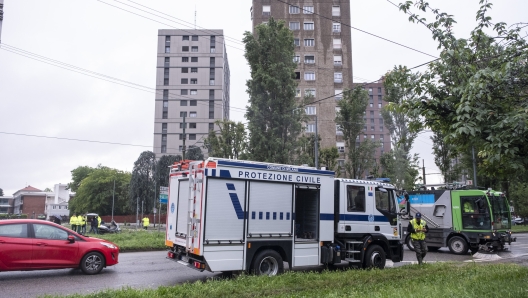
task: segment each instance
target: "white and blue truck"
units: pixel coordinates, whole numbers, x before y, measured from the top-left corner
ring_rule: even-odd
[[[259,275],[275,275],[283,272],[285,261],[290,269],[300,267],[337,264],[347,261],[351,266],[384,268],[387,259],[397,262],[403,260],[402,225],[395,189],[392,185],[375,181],[335,178],[334,172],[307,167],[216,158],[210,158],[203,161],[180,161],[171,166],[169,181],[169,195],[167,207],[166,244],[168,251],[167,257],[182,265],[202,271],[221,272],[249,272]]]

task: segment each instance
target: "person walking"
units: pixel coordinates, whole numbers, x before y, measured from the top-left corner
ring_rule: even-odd
[[[97,228],[101,225],[101,221],[102,221],[100,216],[97,216]]]
[[[429,229],[425,220],[421,220],[422,216],[419,212],[415,214],[415,218],[411,220],[407,228],[407,232],[410,233],[411,240],[416,254],[417,259],[419,264],[422,264],[423,260],[428,252],[427,247],[425,239],[426,237],[425,233],[428,233]]]
[[[97,217],[94,216],[91,220],[90,222],[91,224],[91,228],[90,232],[93,232],[94,234],[98,234],[98,221]]]
[[[76,232],[77,226],[77,217],[76,213],[72,213],[74,214],[70,217],[70,221],[71,231],[72,229],[75,233]]]
[[[148,226],[149,226],[149,219],[146,215],[142,220],[144,229],[147,230]]]

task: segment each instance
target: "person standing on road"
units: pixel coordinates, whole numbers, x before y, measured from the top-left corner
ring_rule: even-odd
[[[77,216],[77,233],[82,234],[82,229],[83,217],[81,213]]]
[[[70,217],[70,221],[71,231],[72,229],[75,233],[76,232],[77,226],[77,217],[76,213],[72,213],[74,214]]]
[[[94,234],[98,234],[98,221],[97,217],[94,216],[91,220],[91,228],[90,232],[93,232]]]
[[[86,213],[82,214],[84,215],[80,215],[81,219],[81,229],[80,233],[84,234],[82,235],[86,234],[86,222],[87,224],[86,217]]]
[[[144,229],[147,230],[148,226],[149,226],[149,219],[146,215],[142,220]]]
[[[425,233],[429,231],[427,224],[424,220],[421,220],[421,213],[416,213],[414,219],[411,220],[407,228],[407,232],[410,233],[411,240],[416,254],[417,259],[419,264],[422,264],[423,260],[428,252],[427,247],[425,239],[426,237]]]
[[[101,220],[100,216],[97,216],[97,229],[101,224]]]

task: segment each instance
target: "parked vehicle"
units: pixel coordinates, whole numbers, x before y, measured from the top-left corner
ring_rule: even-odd
[[[517,225],[525,224],[526,220],[526,218],[518,217],[516,217],[513,221],[514,224]]]
[[[402,226],[399,218],[395,188],[387,183],[348,179],[334,179],[334,172],[312,168],[268,163],[210,158],[204,161],[180,161],[171,167],[166,232],[166,244],[168,248],[168,258],[188,267],[203,271],[218,272],[246,271],[261,275],[276,275],[283,271],[283,260],[291,268],[347,262],[350,266],[384,268],[387,258],[397,263],[403,259]]]
[[[108,224],[104,224],[104,222],[101,222],[101,224],[98,229],[98,230],[100,234],[111,233],[117,233],[121,232],[121,230],[118,224],[113,220]]]
[[[430,250],[436,250],[442,247],[448,247],[453,254],[467,254],[469,249],[473,254],[480,249],[488,251],[504,250],[506,244],[517,241],[511,234],[511,216],[508,201],[503,193],[490,190],[465,189],[467,190],[425,190],[409,192],[411,217],[402,222],[406,226],[413,215],[419,211],[422,215],[422,219],[426,221],[429,227],[429,232],[427,236],[427,245]],[[415,250],[408,234],[405,241],[410,250]]]
[[[86,274],[97,274],[105,267],[114,265],[118,263],[119,248],[113,243],[105,240],[83,236],[69,229],[48,221],[29,219],[0,220],[0,271],[31,270],[79,268]]]

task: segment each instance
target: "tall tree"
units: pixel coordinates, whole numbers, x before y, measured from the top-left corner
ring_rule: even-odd
[[[143,151],[134,164],[129,191],[129,204],[132,210],[136,210],[137,204],[140,211],[143,206],[145,212],[150,213],[157,199],[155,190],[157,186],[155,180],[156,165],[155,154],[150,151]]]
[[[94,168],[90,175],[84,178],[77,189],[75,197],[69,203],[69,209],[72,214],[77,213],[94,212],[100,215],[108,215],[112,214],[112,204],[114,204],[114,215],[130,214],[131,210],[128,203],[128,192],[131,175],[130,173],[106,167],[100,165],[96,168]],[[115,194],[114,191],[114,180],[115,182]]]
[[[0,188],[0,196],[3,196],[4,194],[3,190],[4,189]]]
[[[89,175],[96,169],[88,166],[79,166],[71,171],[72,178],[72,182],[68,183],[68,184],[67,188],[73,192],[77,192],[77,190],[80,186],[81,183],[83,179],[89,176]],[[98,165],[99,168],[102,165]]]
[[[438,47],[441,51],[439,59],[429,63],[429,68],[415,81],[414,90],[428,99],[414,100],[407,108],[422,115],[424,120],[421,126],[428,126],[433,130],[444,134],[447,142],[455,144],[459,151],[469,151],[472,146],[478,149],[478,155],[483,161],[479,166],[479,172],[484,172],[504,180],[525,171],[528,165],[528,41],[522,36],[525,23],[520,23],[509,26],[503,22],[493,22],[488,13],[493,4],[486,0],[479,1],[481,5],[476,14],[477,25],[471,32],[469,38],[456,38],[454,31],[455,20],[452,15],[433,8],[424,0],[401,3],[399,8],[410,15],[410,20],[424,25],[432,32],[432,38],[438,42]],[[413,4],[420,10],[435,15],[435,21],[428,23],[426,19],[410,11]]]
[[[218,120],[214,123],[219,127],[219,134],[212,130],[209,131],[209,135],[204,141],[204,147],[209,149],[209,155],[214,157],[234,159],[239,159],[240,155],[246,151],[247,145],[247,134],[243,123],[239,122],[238,123],[228,120]]]
[[[297,148],[292,152],[292,156],[291,163],[299,165],[307,165],[313,167],[315,166],[315,134],[311,133],[307,133],[299,137],[297,143]],[[320,143],[321,139],[319,134],[317,140],[319,148],[321,148]]]
[[[249,100],[246,116],[248,122],[250,156],[251,160],[282,163],[291,163],[295,157],[291,154],[297,146],[298,138],[302,130],[302,121],[304,114],[304,109],[300,108],[302,104],[295,99],[296,90],[295,71],[296,65],[293,61],[294,53],[294,42],[293,33],[283,21],[277,22],[271,17],[267,24],[261,24],[255,27],[254,34],[245,31],[243,40],[245,44],[245,56],[250,67],[251,79],[246,83]]]
[[[189,146],[188,150],[186,154],[186,159],[191,160],[202,160],[204,159],[204,155],[200,147],[196,146]]]
[[[337,112],[336,123],[340,127],[343,132],[343,136],[347,149],[347,159],[344,166],[348,176],[351,178],[360,178],[365,174],[371,170],[374,162],[374,153],[379,144],[378,142],[374,142],[366,138],[361,141],[360,140],[365,122],[364,115],[365,110],[368,104],[369,98],[367,91],[362,88],[358,87],[348,91],[344,92],[344,96],[342,100],[338,102],[339,111]]]
[[[444,135],[440,132],[430,137],[433,142],[433,151],[435,163],[441,171],[445,183],[450,183],[456,181],[460,174],[461,168],[458,164],[454,162],[459,155],[454,145],[450,143],[445,141]]]

